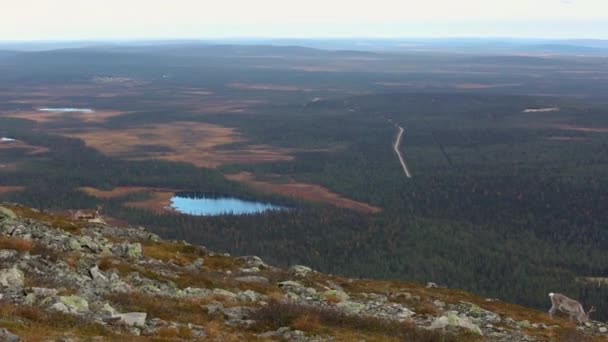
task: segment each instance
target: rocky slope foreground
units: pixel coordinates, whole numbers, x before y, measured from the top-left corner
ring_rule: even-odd
[[[142,228],[120,228],[98,223],[76,221],[12,204],[1,204],[0,212],[0,341],[185,341],[200,340],[223,341],[602,341],[608,339],[608,326],[595,321],[578,327],[564,319],[550,320],[546,313],[491,299],[477,297],[462,291],[407,283],[350,279],[318,273],[305,266],[293,266],[288,270],[272,267],[256,256],[237,257],[211,252],[204,247],[181,242],[164,241]]]

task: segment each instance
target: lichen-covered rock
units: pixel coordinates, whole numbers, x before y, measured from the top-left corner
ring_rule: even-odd
[[[134,258],[138,258],[142,257],[143,253],[142,247],[140,243],[134,243],[128,245],[126,253],[128,257]]]
[[[309,273],[313,272],[311,268],[306,266],[300,265],[294,265],[289,268],[289,270],[293,276],[300,277],[306,277]]]
[[[265,284],[269,283],[269,280],[267,278],[259,276],[241,276],[243,277],[239,277],[233,278],[237,281],[246,283],[250,283]]]
[[[19,288],[23,287],[24,283],[24,273],[15,266],[11,267],[13,268],[0,270],[0,285],[7,288]]]
[[[483,335],[483,334],[480,328],[469,320],[466,316],[459,316],[454,312],[448,312],[446,316],[442,316],[436,319],[429,327],[430,330],[444,329],[448,327],[460,327],[479,335]]]
[[[3,206],[0,206],[0,217],[4,216],[10,219],[15,219],[18,217],[12,210],[7,208]]]
[[[111,318],[118,318],[120,322],[126,325],[131,326],[140,327],[144,327],[146,321],[147,313],[141,312],[131,312],[129,313],[114,314]]]
[[[347,295],[344,291],[336,290],[330,290],[317,294],[317,297],[321,299],[326,301],[329,300],[335,300],[339,302],[347,301],[350,298],[348,294]]]
[[[22,340],[16,335],[4,328],[3,328],[1,329],[0,330],[0,341],[7,342],[18,342]]]
[[[88,302],[84,298],[74,295],[70,296],[60,296],[59,299],[60,303],[64,304],[67,308],[69,312],[74,313],[83,313],[89,311],[89,306]]]
[[[347,302],[343,302],[336,304],[336,307],[341,310],[349,314],[358,314],[364,310],[366,306],[365,305],[365,304],[349,301],[345,301]]]

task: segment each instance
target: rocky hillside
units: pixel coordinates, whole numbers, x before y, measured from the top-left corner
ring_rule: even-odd
[[[462,291],[409,283],[351,279],[319,273],[305,266],[295,265],[287,270],[274,267],[255,256],[234,257],[182,242],[164,241],[142,228],[118,228],[99,222],[76,221],[13,204],[1,204],[0,212],[0,341],[378,341],[603,341],[608,339],[608,327],[599,321],[577,326],[561,317],[551,320],[546,313],[487,298],[481,298]]]

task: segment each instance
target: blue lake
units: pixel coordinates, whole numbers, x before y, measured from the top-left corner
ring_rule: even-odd
[[[233,197],[208,197],[202,196],[194,198],[188,197],[183,197],[177,195],[171,198],[171,207],[180,213],[201,216],[210,216],[230,214],[234,215],[249,214],[255,214],[270,210],[283,210],[288,208],[268,203],[244,200]]]

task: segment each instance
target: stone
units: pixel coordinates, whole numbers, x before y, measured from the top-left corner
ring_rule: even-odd
[[[432,282],[427,282],[426,284],[426,288],[438,288],[438,285],[436,283]]]
[[[236,258],[236,260],[244,262],[245,266],[249,268],[267,268],[268,266],[260,257],[256,256],[244,256]]]
[[[526,329],[531,327],[531,325],[529,321],[527,320],[517,321],[517,326],[520,328]]]
[[[608,332],[608,328],[604,327],[600,327],[599,330],[600,333],[606,333]]]
[[[214,288],[212,291],[212,294],[216,295],[220,295],[229,298],[236,298],[237,296],[236,294],[230,291],[223,289],[218,288]]]
[[[433,304],[437,307],[442,309],[445,308],[445,303],[439,300],[435,300],[434,302],[433,300]]]
[[[61,302],[57,302],[51,306],[51,309],[61,312],[67,313],[68,311],[69,313],[69,308],[64,304]]]
[[[4,287],[13,288],[18,288],[23,287],[24,283],[24,273],[15,266],[11,267],[13,268],[0,270],[0,285]]]
[[[464,316],[459,316],[453,312],[449,312],[447,316],[442,316],[436,319],[428,328],[429,330],[444,329],[447,327],[460,327],[479,335],[483,335],[481,329],[476,325],[472,323],[469,319]]]
[[[36,301],[36,295],[33,293],[29,293],[25,296],[24,303],[27,305],[33,305]]]
[[[261,296],[260,294],[254,291],[250,290],[245,290],[247,291],[242,292],[237,295],[237,299],[240,301],[247,302],[256,302],[260,300]]]
[[[336,305],[336,307],[345,312],[349,314],[357,314],[364,310],[366,306],[364,304],[356,302],[348,301],[344,301],[346,302],[341,302]]]
[[[246,273],[259,273],[260,271],[261,270],[257,267],[251,267],[249,268],[245,268],[241,270],[241,272]]]
[[[231,308],[225,308],[221,310],[221,311],[225,318],[229,321],[241,321],[247,318],[248,314],[248,310],[242,307],[233,307]]]
[[[117,312],[109,303],[105,303],[103,307],[100,310],[101,313],[109,317],[114,317],[117,313]]]
[[[312,272],[312,269],[309,267],[301,265],[294,265],[289,268],[290,273],[294,276],[299,277],[305,277],[310,273]]]
[[[186,288],[178,291],[176,295],[179,297],[180,296],[193,297],[204,297],[208,296],[211,292],[211,291],[207,289],[199,288],[188,287]]]
[[[10,219],[15,219],[19,217],[12,211],[12,210],[2,206],[0,206],[0,217],[5,216],[3,217],[7,217]]]
[[[143,327],[145,326],[145,322],[147,317],[147,313],[143,312],[131,312],[129,313],[116,314],[111,317],[113,318],[118,318],[120,322],[128,326]]]
[[[66,248],[67,249],[71,251],[77,251],[81,250],[81,246],[80,242],[76,239],[75,238],[71,238],[67,240],[65,244]]]
[[[58,294],[58,290],[57,289],[53,289],[36,287],[32,287],[30,290],[37,296],[44,297],[50,297],[55,296]]]
[[[267,278],[259,276],[241,276],[243,277],[239,277],[233,278],[237,281],[247,283],[267,284],[269,283],[269,280]]]
[[[80,313],[88,311],[89,308],[88,303],[84,298],[74,295],[70,296],[60,296],[59,298],[60,302],[64,304],[69,310],[70,312],[75,313]]]
[[[108,280],[108,278],[102,273],[97,265],[94,266],[94,267],[89,270],[91,271],[89,271],[93,280],[97,282],[107,282]]]
[[[217,301],[213,301],[213,302],[209,304],[203,305],[201,307],[206,310],[209,315],[214,315],[220,313],[224,308],[223,304]]]
[[[18,252],[14,250],[9,250],[3,249],[1,250],[0,251],[0,259],[7,259],[15,257],[18,255]]]
[[[202,258],[196,258],[198,259],[194,260],[190,266],[195,269],[199,269],[203,267],[204,263],[204,259]]]
[[[21,341],[20,337],[12,333],[6,329],[5,328],[1,328],[3,329],[0,329],[0,341],[7,342],[17,342]]]
[[[295,281],[289,280],[281,282],[280,281],[277,285],[281,288],[301,288],[304,286],[300,283]]]
[[[347,301],[350,297],[345,292],[338,290],[329,290],[319,294],[321,295],[317,294],[318,297],[319,295],[321,299],[326,300],[331,299],[335,299],[339,302]]]
[[[81,237],[79,242],[81,246],[88,248],[90,250],[95,253],[101,251],[101,247],[96,243],[94,241],[92,237],[86,235]]]
[[[140,243],[134,243],[128,245],[126,253],[127,256],[133,258],[140,258],[143,256],[143,252],[142,247]]]

